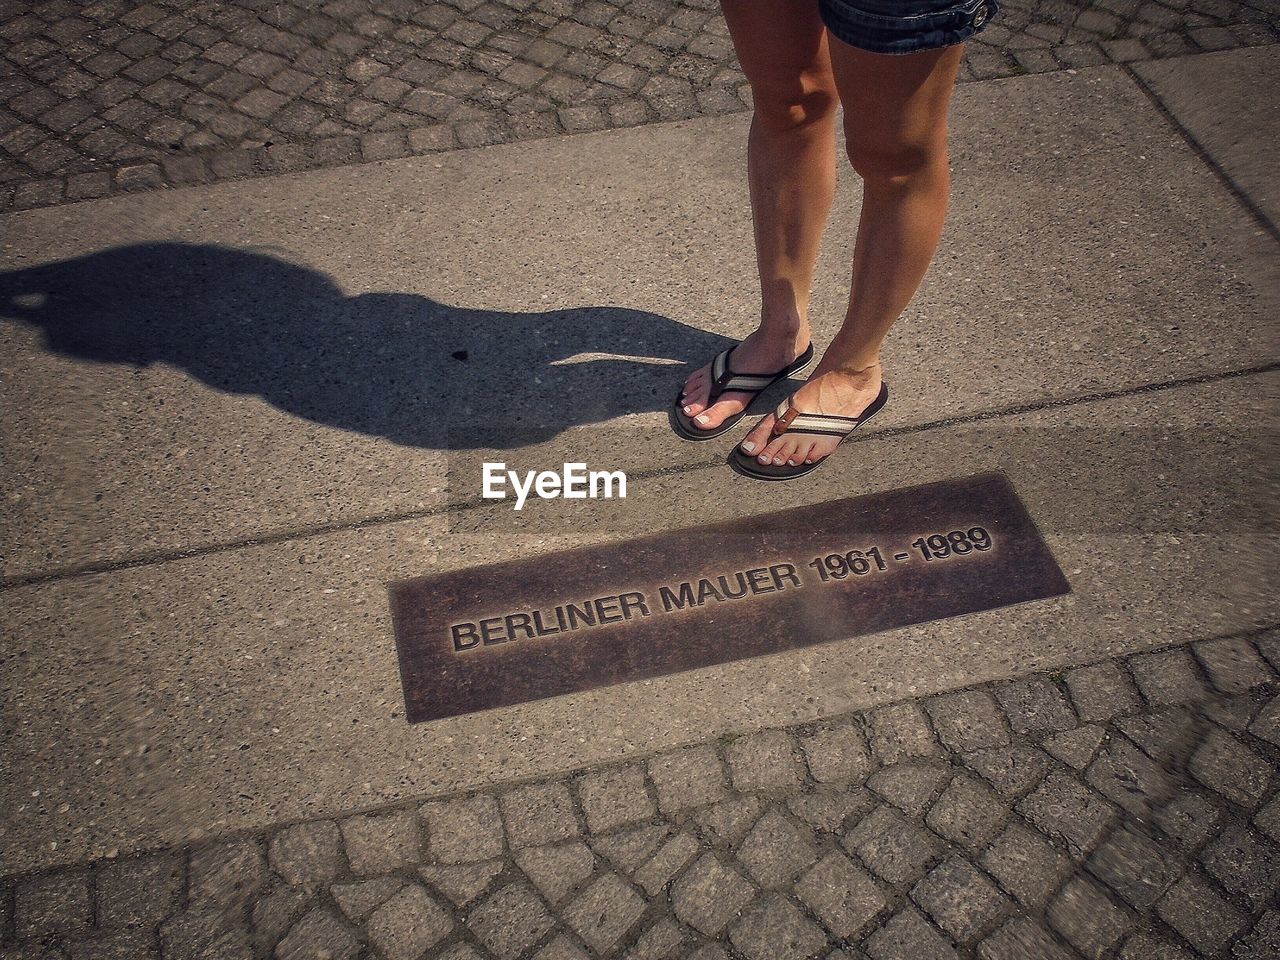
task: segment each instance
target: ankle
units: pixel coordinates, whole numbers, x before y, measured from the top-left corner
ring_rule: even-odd
[[[881,379],[881,362],[877,359],[862,359],[820,364],[811,377],[815,377],[827,373],[831,373],[860,385],[874,384]]]
[[[800,350],[809,343],[810,334],[807,322],[793,317],[778,319],[763,319],[754,336],[758,343],[772,347]]]

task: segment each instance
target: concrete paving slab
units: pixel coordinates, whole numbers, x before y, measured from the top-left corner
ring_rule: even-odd
[[[648,476],[628,500],[582,506],[581,516],[600,518],[626,508],[665,528],[993,469],[1007,472],[1073,585],[1067,597],[430,724],[404,723],[384,586],[389,580],[617,538],[621,523],[556,524],[552,513],[520,532],[506,528],[511,511],[500,503],[462,512],[473,532],[461,532],[444,517],[422,518],[8,589],[3,607],[6,765],[2,873],[46,866],[223,832],[562,771],[735,732],[834,715],[894,699],[1181,642],[1254,630],[1280,621],[1275,592],[1276,415],[1280,376],[1274,372],[1047,408],[1007,417],[920,431],[882,431],[848,446],[808,484],[767,485],[736,478],[721,467]]]
[[[757,310],[743,167],[746,117],[731,116],[52,208],[3,218],[4,254],[0,340],[6,369],[3,473],[8,499],[1,540],[11,582],[392,518],[419,517],[477,493],[479,462],[517,459],[524,470],[578,459],[632,472],[710,463],[707,449],[670,440],[663,412],[684,370],[750,330]],[[882,423],[901,427],[1013,405],[1262,365],[1273,360],[1278,269],[1273,246],[1118,66],[962,85],[954,102],[955,193],[943,246],[924,286],[893,333],[887,356],[896,394]],[[853,176],[845,174],[813,301],[818,339],[825,344],[841,313],[858,204]]]
[[[1147,83],[1166,108],[1239,189],[1252,201],[1274,226],[1280,223],[1280,167],[1274,146],[1280,139],[1280,105],[1275,92],[1280,89],[1280,51],[1274,46],[1261,46],[1154,62],[1135,63],[1132,68]]]

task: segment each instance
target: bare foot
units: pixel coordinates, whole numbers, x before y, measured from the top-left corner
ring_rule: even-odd
[[[795,334],[773,335],[757,329],[733,349],[727,364],[735,373],[750,374],[771,374],[791,364],[808,347],[809,335],[806,328]],[[711,375],[711,361],[707,365],[691,374],[684,385],[681,397],[684,412],[693,419],[694,429],[712,429],[718,426],[727,418],[744,411],[756,394],[739,391],[726,391],[720,394],[715,403],[707,405],[713,379]]]
[[[803,413],[857,417],[875,400],[881,388],[882,375],[879,362],[858,371],[830,369],[824,371],[822,362],[806,383],[793,394],[791,403]],[[793,465],[816,462],[834,451],[842,438],[835,436],[787,432],[775,438],[771,433],[775,417],[771,412],[748,435],[740,445],[743,453],[755,455],[760,464]]]

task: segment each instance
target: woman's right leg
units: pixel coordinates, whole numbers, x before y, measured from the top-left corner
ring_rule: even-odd
[[[821,238],[834,196],[836,171],[835,124],[839,103],[824,29],[814,0],[721,0],[738,58],[752,88],[754,109],[748,144],[748,173],[761,292],[761,326],[735,349],[731,366],[739,373],[765,373],[780,370],[802,353],[809,343],[808,300]],[[752,395],[726,391],[709,409],[710,363],[687,378],[684,390],[684,410],[703,428],[713,428],[729,416],[743,410]]]

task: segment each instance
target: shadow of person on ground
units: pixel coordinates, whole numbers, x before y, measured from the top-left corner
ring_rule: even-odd
[[[655,314],[616,307],[585,307],[539,313],[513,313],[452,307],[412,293],[367,293],[349,297],[325,274],[266,253],[208,245],[156,243],[127,246],[47,265],[0,273],[0,316],[40,327],[50,350],[78,359],[140,367],[164,362],[223,392],[260,396],[271,405],[309,421],[417,447],[441,449],[513,448],[546,440],[573,426],[602,421],[627,413],[666,410],[681,379],[733,341]]]

